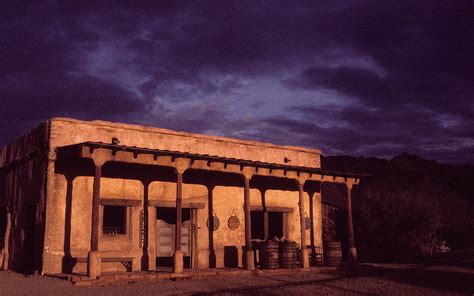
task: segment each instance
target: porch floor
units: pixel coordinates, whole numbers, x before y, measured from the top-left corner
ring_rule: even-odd
[[[214,276],[249,275],[259,276],[270,275],[291,274],[297,272],[328,273],[335,272],[340,269],[335,267],[318,266],[305,269],[303,268],[281,269],[256,269],[251,271],[240,268],[222,268],[200,269],[188,269],[180,274],[170,272],[168,267],[162,270],[133,272],[104,272],[98,279],[91,279],[83,274],[60,274],[53,276],[72,282],[74,285],[83,286],[91,285],[95,283],[100,283],[102,284],[116,282],[129,282],[148,281],[171,280],[177,281],[184,280],[188,280],[198,278]]]

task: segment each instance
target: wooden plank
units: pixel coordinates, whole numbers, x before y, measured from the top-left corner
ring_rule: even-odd
[[[175,208],[176,206],[176,201],[170,200],[149,200],[148,202],[148,206],[151,207],[160,207]],[[182,208],[199,209],[203,209],[205,206],[205,204],[200,202],[187,202],[183,200],[182,203]]]
[[[100,199],[100,203],[101,205],[118,206],[124,206],[128,207],[133,206],[140,206],[142,202],[141,200],[129,199],[120,199],[102,198]]]
[[[121,262],[125,261],[132,262],[132,260],[135,258],[133,257],[102,257],[101,260],[103,262]],[[86,263],[87,261],[87,257],[72,257],[71,260],[75,263]]]
[[[294,208],[288,207],[270,206],[266,206],[267,212],[277,212],[288,213],[292,213],[294,210]],[[263,211],[263,207],[261,206],[251,206],[251,211]]]

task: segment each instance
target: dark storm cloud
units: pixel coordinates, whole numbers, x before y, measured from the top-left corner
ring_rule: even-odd
[[[311,27],[316,27],[318,11],[315,7],[303,7],[294,11],[281,3],[275,3],[270,10],[266,6],[248,2],[244,5],[237,2],[195,2],[180,13],[163,17],[153,25],[147,28],[147,34],[133,38],[129,41],[129,50],[136,52],[135,65],[141,72],[150,74],[150,81],[145,83],[155,85],[154,94],[163,95],[173,95],[168,92],[176,82],[192,83],[198,91],[212,92],[217,88],[221,89],[227,87],[228,91],[239,85],[236,81],[223,86],[218,86],[211,81],[199,78],[201,73],[218,73],[222,75],[248,76],[252,77],[285,69],[292,60],[306,55],[322,45],[327,38]],[[150,62],[151,60],[160,61],[159,63]]]
[[[355,51],[371,56],[383,70],[383,75],[365,67],[330,66],[322,67],[317,65],[308,67],[293,79],[286,81],[290,86],[312,89],[333,89],[345,95],[357,97],[362,103],[382,107],[408,103],[418,104],[419,107],[428,108],[441,112],[450,112],[467,116],[473,116],[474,70],[474,45],[472,41],[474,30],[474,22],[471,16],[472,6],[467,2],[462,1],[451,3],[431,1],[428,3],[419,1],[406,3],[374,1],[363,5],[359,4],[339,12],[340,22],[333,27],[334,39],[342,44],[346,44]]]
[[[290,2],[176,1],[112,3],[106,2],[57,2],[19,4],[11,1],[0,5],[0,89],[2,104],[0,111],[0,145],[22,134],[26,126],[52,116],[71,116],[87,119],[97,118],[156,125],[183,130],[253,138],[277,143],[321,147],[329,153],[365,154],[388,156],[406,151],[446,161],[472,161],[474,72],[472,7],[469,2],[373,1]],[[270,93],[251,93],[247,84],[269,80],[287,88],[286,98],[275,100]],[[318,96],[327,91],[334,93],[334,103],[322,105]],[[227,106],[223,97],[232,96],[245,107]],[[296,100],[303,89],[315,97],[304,102]],[[250,101],[248,93],[260,101]]]
[[[53,15],[49,15],[52,11],[42,6],[29,5],[25,6],[17,5],[3,11],[3,16],[0,22],[2,29],[0,47],[0,92],[2,99],[2,105],[0,109],[0,143],[5,144],[27,130],[32,128],[41,121],[54,116],[71,116],[84,119],[104,118],[113,120],[121,118],[134,119],[130,116],[146,109],[146,104],[129,90],[85,71],[82,59],[85,53],[96,48],[97,43],[101,40],[101,36],[92,29],[82,26],[80,21],[69,16]]]
[[[343,67],[330,68],[316,67],[312,67],[304,70],[297,79],[288,80],[286,83],[291,87],[297,87],[320,90],[323,89],[333,89],[345,95],[356,97],[359,99],[373,103],[379,104],[383,101],[396,103],[398,102],[394,102],[390,86],[387,81],[374,72],[366,69],[345,66]]]
[[[299,88],[311,90],[333,90],[343,96],[357,99],[356,104],[342,109],[334,105],[317,108],[297,106],[293,111],[308,115],[304,117],[342,124],[352,130],[352,136],[347,137],[356,153],[388,156],[395,151],[410,151],[427,157],[451,161],[473,161],[474,99],[474,45],[471,40],[474,30],[473,18],[469,17],[470,6],[465,1],[452,4],[431,2],[427,3],[414,2],[402,4],[394,2],[390,5],[380,2],[375,2],[370,5],[358,5],[352,10],[344,10],[340,12],[344,21],[334,26],[335,38],[348,45],[355,51],[371,56],[377,63],[379,70],[363,64],[358,66],[322,65],[308,66],[295,76],[283,81],[291,88]],[[344,141],[327,140],[328,151],[345,153]],[[347,136],[344,130],[340,133],[338,128],[328,127],[328,135],[339,139]]]
[[[308,106],[297,106],[289,108],[289,113],[294,115],[292,119],[278,117],[268,118],[263,121],[253,136],[272,134],[287,135],[279,140],[280,144],[298,143],[307,146],[315,146],[319,143],[324,143],[323,150],[330,154],[341,154],[348,150],[357,155],[377,155],[385,157],[389,157],[400,151],[404,151],[433,159],[441,159],[452,162],[459,162],[459,155],[463,155],[463,161],[474,161],[474,150],[472,144],[474,125],[472,121],[463,121],[446,126],[444,121],[435,117],[435,112],[406,106],[398,110],[369,110],[355,106],[345,107],[330,105],[316,107]],[[272,142],[276,139],[267,138]]]

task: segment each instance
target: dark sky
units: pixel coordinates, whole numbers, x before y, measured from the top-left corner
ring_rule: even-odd
[[[172,1],[151,2],[95,1],[32,1],[30,5],[18,4],[13,1],[1,1],[0,9],[0,145],[6,144],[48,118],[60,115],[82,119],[99,119],[156,126],[179,130],[319,148],[327,155],[344,155],[390,157],[405,152],[444,162],[457,163],[474,163],[474,10],[472,1],[377,1],[194,1],[190,2]]]

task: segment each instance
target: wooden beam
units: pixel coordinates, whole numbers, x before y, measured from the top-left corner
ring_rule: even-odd
[[[149,200],[148,202],[148,206],[151,207],[160,207],[173,208],[177,205],[175,201],[165,200]],[[190,202],[182,201],[182,208],[199,209],[204,209],[205,207],[205,203],[199,202]]]
[[[288,207],[270,206],[266,206],[267,213],[268,212],[275,212],[290,213],[294,212],[294,208]],[[251,211],[262,211],[264,210],[262,206],[252,206],[250,207]]]
[[[140,200],[130,199],[110,198],[102,198],[100,199],[100,203],[101,205],[114,206],[124,206],[129,207],[140,206],[142,205],[142,201]]]

